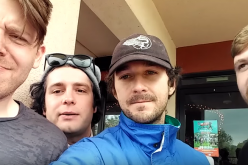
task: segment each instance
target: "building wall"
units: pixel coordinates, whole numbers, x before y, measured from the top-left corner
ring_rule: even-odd
[[[73,54],[75,48],[77,28],[80,4],[80,0],[67,1],[57,0],[50,0],[53,4],[53,10],[50,22],[47,31],[47,35],[44,42],[46,46],[46,54],[49,53],[60,52],[64,53]],[[38,69],[32,69],[30,74],[28,78],[23,85],[18,88],[13,97],[14,99],[22,101],[25,105],[29,106],[30,104],[29,89],[31,84],[40,80],[43,72],[44,66],[44,56],[40,65]]]
[[[182,67],[183,74],[190,73],[203,72],[212,71],[229,70],[233,69],[233,60],[231,56],[231,47],[232,41],[226,41],[224,42],[212,43],[208,44],[204,44],[200,45],[192,46],[177,48],[176,53],[177,54],[176,58],[176,62],[178,66]]]

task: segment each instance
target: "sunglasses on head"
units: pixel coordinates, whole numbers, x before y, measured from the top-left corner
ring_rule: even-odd
[[[54,54],[49,54],[45,56],[45,60],[44,69],[44,71],[46,66],[46,62],[51,66],[61,66],[65,65],[68,61],[69,60],[71,60],[76,67],[81,68],[87,68],[91,66],[91,64],[93,64],[94,70],[94,75],[95,73],[95,67],[93,58],[89,56],[85,55],[69,55],[58,53],[52,53]]]

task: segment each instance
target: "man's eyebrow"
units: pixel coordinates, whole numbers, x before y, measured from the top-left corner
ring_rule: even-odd
[[[72,84],[74,85],[72,86],[83,86],[89,89],[90,89],[90,86],[88,84],[80,82],[76,82]],[[49,88],[63,86],[64,84],[65,83],[58,82],[57,83],[51,84],[49,87]]]
[[[63,83],[59,82],[52,84],[49,86],[47,87],[50,88],[58,86],[56,87],[60,86],[63,86]]]
[[[72,84],[75,86],[83,86],[89,89],[90,89],[90,87],[87,83],[77,82]]]
[[[18,33],[16,34],[20,35],[20,37],[24,34],[29,36],[32,37],[32,35],[26,31],[25,30],[25,25],[23,28],[19,28],[15,26],[11,25],[13,26],[10,26],[6,27],[7,31],[13,33]]]
[[[234,65],[241,63],[243,63],[248,61],[247,59],[241,59],[237,60],[235,63],[234,61]]]

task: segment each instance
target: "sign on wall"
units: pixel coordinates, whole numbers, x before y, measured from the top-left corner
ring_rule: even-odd
[[[194,120],[194,149],[195,149],[203,153],[208,156],[215,157],[219,157],[218,140],[218,127],[217,120]]]

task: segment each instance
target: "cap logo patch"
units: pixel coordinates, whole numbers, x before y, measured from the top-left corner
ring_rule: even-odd
[[[136,49],[149,49],[152,45],[152,44],[151,40],[147,37],[143,35],[141,35],[135,38],[129,39],[124,42],[123,45],[129,46],[133,46]]]

